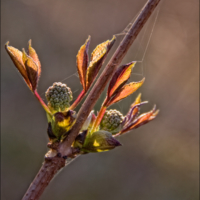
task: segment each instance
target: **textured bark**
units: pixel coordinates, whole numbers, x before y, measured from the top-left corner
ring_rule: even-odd
[[[38,200],[46,187],[54,176],[59,170],[65,166],[65,159],[56,156],[48,160],[46,158],[40,170],[31,184],[28,189],[22,200]]]
[[[149,0],[143,8],[139,15],[125,36],[112,57],[92,89],[78,113],[76,123],[72,128],[67,138],[60,144],[59,148],[59,152],[61,156],[67,156],[72,154],[71,146],[76,137],[81,129],[90,112],[93,108],[98,99],[101,94],[117,68],[126,54],[126,53],[134,41],[144,25],[156,7],[160,0]],[[65,161],[64,159],[56,156],[50,160],[45,160],[41,168],[33,182],[28,189],[22,200],[35,200],[39,199],[39,198],[50,181],[59,170],[64,167]]]

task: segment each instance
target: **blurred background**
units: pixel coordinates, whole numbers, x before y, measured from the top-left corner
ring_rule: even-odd
[[[129,106],[134,100],[137,94],[142,93],[143,100],[148,100],[149,104],[142,107],[141,112],[148,112],[155,103],[161,111],[156,120],[119,138],[123,146],[109,152],[84,155],[78,158],[55,177],[42,196],[40,200],[103,200],[194,200],[199,199],[199,72],[199,2],[195,0],[166,0],[156,10],[123,60],[123,65],[133,60],[138,60],[130,80],[137,81],[146,78],[144,85],[131,96],[112,107],[118,109],[125,115],[128,110]],[[20,200],[42,164],[48,139],[46,132],[47,124],[45,113],[20,76],[4,48],[4,44],[9,40],[11,45],[19,49],[27,48],[28,39],[32,39],[32,43],[38,54],[42,65],[42,75],[40,79],[38,91],[44,99],[46,89],[56,81],[62,81],[72,88],[75,100],[81,90],[81,86],[76,71],[76,55],[80,47],[85,41],[88,35],[91,35],[90,53],[99,43],[112,38],[112,34],[118,34],[117,41],[110,54],[115,50],[126,31],[123,31],[128,24],[132,22],[146,2],[146,0],[104,0],[98,1],[84,0],[62,0],[58,1],[50,0],[1,0],[1,7],[1,101],[1,172],[2,176],[1,193],[1,200]],[[105,96],[105,91],[94,108],[98,110]]]

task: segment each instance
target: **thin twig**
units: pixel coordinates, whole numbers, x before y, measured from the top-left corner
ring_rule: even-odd
[[[148,0],[148,1],[131,27],[120,44],[109,62],[86,99],[84,103],[78,113],[75,125],[72,128],[67,138],[60,144],[59,149],[59,155],[66,156],[70,155],[72,152],[71,146],[88,116],[90,112],[93,108],[96,102],[103,91],[106,85],[112,76],[114,72],[124,57],[126,53],[134,41],[149,17],[160,1],[161,0]],[[27,191],[22,200],[38,200],[50,181],[54,176],[64,165],[64,159],[57,156],[49,160],[45,160],[40,170],[30,186]]]

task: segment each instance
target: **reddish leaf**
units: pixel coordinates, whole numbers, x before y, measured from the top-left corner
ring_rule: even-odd
[[[151,112],[145,113],[141,115],[133,122],[129,124],[130,125],[126,127],[128,128],[123,129],[122,132],[124,133],[131,130],[139,127],[145,124],[154,119],[156,119],[154,118],[158,115],[159,111],[160,110],[156,110],[156,106],[154,106],[154,108],[150,111]]]
[[[142,105],[148,103],[148,101],[144,101],[146,102],[142,102],[134,105],[134,106],[130,108],[123,122],[124,127],[125,126],[129,126],[128,125],[133,122],[133,119],[134,121],[137,116],[138,116],[141,104]]]
[[[112,104],[117,102],[125,98],[130,95],[134,92],[140,87],[141,87],[145,79],[144,77],[141,81],[137,82],[132,82],[123,86],[120,90],[118,90],[114,97],[110,100],[106,106],[108,106],[112,105]]]
[[[30,89],[32,89],[31,87],[31,83],[30,83],[26,69],[22,59],[22,52],[15,48],[11,46],[8,46],[9,43],[6,43],[5,47],[8,53],[14,64],[20,73],[23,77],[26,83]]]
[[[87,91],[95,79],[106,57],[109,51],[113,45],[116,39],[114,35],[112,39],[113,40],[107,40],[106,42],[102,43],[96,47],[92,53],[91,57],[91,61],[87,70],[86,81],[86,85]]]
[[[108,88],[108,92],[107,93],[108,97],[111,97],[115,92],[116,91],[118,90],[125,85],[129,78],[131,74],[132,69],[136,63],[137,62],[133,62],[129,63],[118,68],[114,75],[113,76],[111,80]]]
[[[38,81],[38,68],[36,64],[33,60],[32,58],[28,57],[27,58],[26,62],[25,60],[25,65],[29,79],[31,83],[32,87],[32,91],[34,92],[36,90]]]
[[[132,109],[135,105],[142,103],[141,102],[141,92],[136,98],[134,102],[131,106]],[[137,107],[132,111],[131,116],[133,116],[137,113],[139,112],[139,107]],[[147,102],[146,101],[146,103],[147,103]],[[130,110],[131,110],[131,109],[130,108]]]
[[[89,60],[88,62],[88,53],[90,41],[91,37],[89,36],[84,45],[82,45],[77,55],[77,67],[79,75],[80,81],[83,87],[84,91],[86,91],[86,74]]]
[[[31,44],[31,40],[29,40],[28,51],[29,56],[33,59],[36,64],[38,68],[38,79],[40,77],[41,73],[41,64],[39,60],[38,56],[34,48],[32,48]]]

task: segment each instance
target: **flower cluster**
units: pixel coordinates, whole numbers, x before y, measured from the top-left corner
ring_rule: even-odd
[[[62,84],[61,82],[56,82],[52,85],[54,86],[49,87],[45,94],[46,98],[48,102],[48,106],[52,112],[56,112],[65,111],[70,107],[70,102],[71,102],[73,98],[71,90],[66,84]]]
[[[101,121],[100,125],[100,129],[103,130],[110,131],[111,133],[115,133],[119,131],[118,129],[120,126],[124,118],[122,114],[117,110],[107,110],[104,115]]]
[[[115,37],[102,43],[95,48],[91,55],[91,59],[90,62],[88,53],[90,41],[90,35],[83,46],[82,45],[77,55],[77,68],[80,80],[83,87],[82,91],[72,105],[69,105],[73,98],[71,89],[65,84],[57,82],[47,89],[45,95],[47,100],[47,104],[45,103],[37,92],[38,81],[41,74],[41,65],[36,52],[31,45],[31,41],[29,41],[28,52],[27,54],[23,48],[22,52],[15,48],[6,44],[6,49],[16,67],[21,74],[29,88],[42,105],[46,112],[48,121],[48,134],[50,141],[50,149],[53,145],[60,143],[67,138],[70,133],[70,131],[76,120],[76,113],[74,110],[76,107],[84,97],[93,83],[107,55],[115,41]],[[97,116],[91,111],[80,132],[73,143],[71,148],[76,149],[76,153],[83,153],[107,151],[121,145],[116,137],[149,122],[157,116],[158,112],[155,106],[150,112],[139,115],[140,106],[148,102],[141,102],[141,95],[139,95],[131,106],[126,116],[123,116],[118,110],[107,110],[108,107],[117,102],[118,102],[127,97],[137,90],[144,82],[145,78],[138,82],[133,82],[127,83],[136,62],[131,62],[127,64],[120,66],[115,72],[109,84],[106,97]]]

